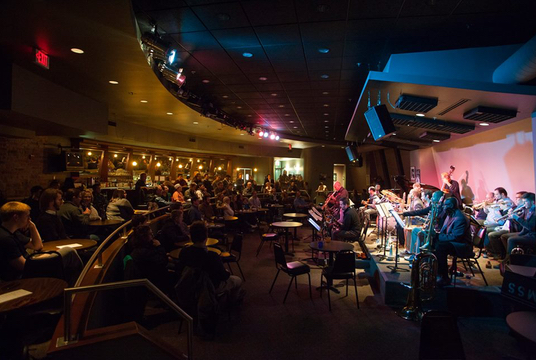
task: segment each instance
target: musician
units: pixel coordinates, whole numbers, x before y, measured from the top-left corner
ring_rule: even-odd
[[[360,232],[360,226],[357,213],[355,209],[350,207],[350,203],[348,198],[341,198],[339,201],[340,212],[342,217],[342,224],[340,225],[340,229],[333,231],[332,235],[333,239],[337,240],[350,241],[354,241],[358,240]]]
[[[377,197],[376,188],[373,186],[368,187],[369,197],[368,201],[364,201],[361,203],[365,206],[360,207],[359,210],[364,212],[365,215],[368,221],[372,220],[371,219],[371,215],[376,214],[377,214],[376,205],[376,204],[380,203],[380,200],[378,196]]]
[[[325,203],[323,207],[324,210],[328,209],[328,207],[332,207],[333,212],[337,212],[339,209],[339,205],[340,199],[345,198],[349,199],[348,192],[340,183],[341,182],[336,181],[333,186],[334,188],[334,192],[327,198]]]
[[[513,236],[508,239],[507,246],[507,253],[506,257],[508,258],[513,249],[518,246],[530,249],[536,252],[536,232],[535,227],[536,223],[535,206],[535,193],[525,193],[522,197],[522,203],[525,209],[525,213],[522,217],[514,213],[512,218],[522,226],[522,230],[517,236]]]
[[[507,213],[509,209],[514,208],[514,203],[508,196],[507,192],[503,187],[499,187],[494,190],[495,203],[488,207],[488,215],[484,223],[488,230],[488,231],[492,231],[495,227],[500,226],[504,224],[506,220],[497,220],[503,217],[503,215]]]
[[[450,280],[448,274],[448,266],[447,259],[448,255],[463,257],[470,256],[472,252],[472,245],[471,234],[469,228],[469,222],[466,216],[460,211],[459,206],[455,197],[450,197],[444,201],[444,208],[447,215],[439,234],[435,252],[438,262],[438,274],[441,278],[438,282],[438,286],[450,285]]]
[[[441,174],[442,182],[443,180],[443,185],[441,189],[444,193],[449,194],[447,197],[452,197],[456,198],[457,202],[459,208],[462,209],[462,199],[461,199],[459,183],[451,178],[451,172],[444,172]]]
[[[486,194],[485,200],[481,203],[477,204],[473,206],[473,210],[477,210],[479,212],[477,212],[475,217],[479,223],[479,224],[483,225],[488,213],[486,211],[489,207],[494,201],[494,192],[490,192]]]

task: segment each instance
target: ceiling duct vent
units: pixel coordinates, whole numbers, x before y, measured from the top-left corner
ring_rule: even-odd
[[[435,132],[426,131],[419,135],[419,138],[424,139],[422,140],[439,141],[446,140],[450,138],[450,134],[437,133]]]
[[[474,125],[462,124],[453,122],[427,118],[425,117],[417,117],[404,114],[390,113],[392,119],[394,124],[400,126],[409,126],[419,128],[434,130],[464,134],[474,130]]]
[[[432,98],[420,97],[409,95],[404,94],[399,97],[396,103],[396,108],[409,111],[421,113],[425,113],[436,107],[438,103],[438,98]]]
[[[517,110],[514,110],[479,106],[463,114],[463,118],[469,120],[488,122],[495,123],[499,123],[506,120],[514,118],[517,116]]]

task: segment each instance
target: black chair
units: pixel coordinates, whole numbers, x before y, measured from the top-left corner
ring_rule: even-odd
[[[27,258],[25,263],[22,278],[36,278],[45,277],[56,278],[66,280],[61,253],[54,251],[50,251],[48,252],[38,252],[31,255]]]
[[[457,269],[456,263],[461,262],[465,267],[469,269],[473,276],[475,276],[472,266],[475,265],[478,269],[487,287],[488,283],[482,270],[478,262],[483,250],[484,246],[484,240],[486,236],[486,227],[481,225],[476,226],[472,224],[473,230],[472,240],[473,242],[473,250],[470,254],[468,253],[457,253],[453,260],[452,268]],[[456,271],[452,271],[451,276],[451,281],[455,287],[454,277],[456,276]]]
[[[323,269],[321,277],[326,277],[326,284],[332,284],[334,279],[346,279],[346,296],[348,296],[348,285],[349,279],[353,279],[355,286],[355,292],[357,307],[359,310],[359,301],[358,297],[356,277],[355,268],[355,253],[352,251],[340,251],[337,255],[333,266],[328,267]],[[328,298],[329,310],[331,311],[330,291],[328,288]],[[323,287],[321,289],[321,296]]]
[[[243,234],[240,233],[235,235],[232,243],[228,252],[221,252],[220,256],[223,263],[228,265],[229,271],[233,274],[232,269],[230,265],[232,263],[236,263],[242,276],[242,278],[245,282],[245,278],[240,266],[239,262],[241,257],[243,238]]]
[[[261,249],[265,242],[269,242],[269,247],[274,241],[278,241],[279,239],[279,234],[274,232],[270,232],[268,228],[268,232],[264,232],[261,224],[259,224],[258,231],[259,229],[260,243],[257,250],[256,256],[257,258],[259,254]]]
[[[287,297],[291,286],[296,277],[303,274],[307,274],[309,282],[309,293],[312,300],[311,282],[310,275],[310,267],[306,264],[296,261],[287,263],[286,260],[283,249],[279,243],[274,243],[274,252],[277,272],[271,287],[269,293],[271,293],[276,281],[280,271],[287,273],[291,278],[283,303],[285,303]],[[295,284],[297,290],[297,278]]]
[[[422,319],[421,326],[419,353],[419,359],[425,360],[432,359],[457,359],[461,360],[465,359],[465,355],[461,338],[458,328],[456,318],[451,314],[447,312],[435,311],[430,311],[425,313]]]

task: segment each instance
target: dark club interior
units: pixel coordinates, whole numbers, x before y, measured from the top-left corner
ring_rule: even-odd
[[[535,168],[533,124],[536,120],[536,2],[529,0],[148,0],[89,1],[6,0],[0,13],[0,222],[0,359],[295,359],[352,358],[385,359],[531,359],[536,351],[536,259]]]

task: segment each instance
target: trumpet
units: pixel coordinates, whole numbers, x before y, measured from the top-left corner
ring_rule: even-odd
[[[512,217],[514,214],[520,216],[522,216],[524,211],[524,205],[520,205],[513,209],[511,213],[510,212],[507,214],[499,218],[495,219],[495,221],[500,221],[505,220]]]

